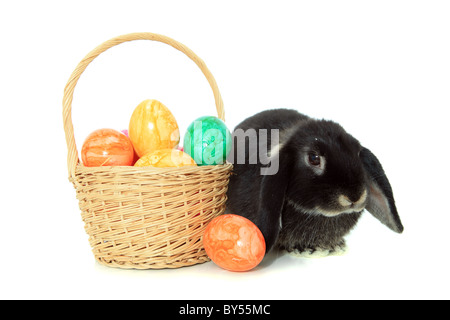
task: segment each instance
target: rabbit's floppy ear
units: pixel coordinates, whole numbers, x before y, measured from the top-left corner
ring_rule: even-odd
[[[259,220],[259,227],[265,239],[266,247],[266,252],[269,252],[272,247],[276,242],[281,228],[281,213],[283,209],[283,205],[285,200],[285,194],[288,186],[291,169],[291,163],[289,155],[283,154],[281,164],[280,161],[280,155],[277,153],[271,157],[271,162],[278,161],[278,171],[274,174],[268,174],[263,176],[259,195],[259,210],[258,214]]]
[[[398,233],[402,233],[404,229],[396,208],[391,186],[385,173],[380,163],[374,154],[368,149],[363,147],[360,154],[362,162],[368,176],[368,200],[366,208],[373,216],[392,230]]]

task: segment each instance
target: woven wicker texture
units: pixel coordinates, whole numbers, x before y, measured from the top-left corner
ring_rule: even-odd
[[[80,162],[74,136],[71,114],[73,95],[78,79],[89,64],[100,54],[110,48],[124,42],[136,40],[150,40],[165,43],[182,52],[195,62],[207,79],[213,92],[218,116],[224,121],[223,103],[215,79],[202,60],[184,45],[168,37],[151,33],[133,33],[114,38],[103,43],[88,54],[78,65],[72,74],[64,90],[63,107],[64,128],[68,150],[68,165],[69,179],[75,187],[81,213],[95,258],[101,263],[112,267],[144,269],[175,268],[192,265],[209,261],[202,244],[203,232],[211,219],[225,211],[226,193],[232,165],[228,163],[223,165],[173,168],[127,167],[84,167]]]

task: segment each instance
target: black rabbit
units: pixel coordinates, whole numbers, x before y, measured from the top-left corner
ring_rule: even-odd
[[[345,249],[344,236],[355,226],[364,208],[393,231],[400,233],[404,230],[396,208],[390,184],[379,161],[371,151],[364,147],[338,124],[332,121],[312,119],[294,110],[276,109],[261,112],[247,119],[237,126],[233,134],[233,147],[229,159],[234,165],[228,191],[227,212],[241,215],[251,220],[259,227],[265,238],[267,252],[274,246],[296,253],[329,255]]]

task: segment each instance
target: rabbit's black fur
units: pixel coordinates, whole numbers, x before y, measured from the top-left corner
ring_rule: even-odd
[[[290,251],[309,252],[320,249],[330,252],[344,246],[344,236],[354,227],[365,208],[390,228],[399,233],[404,230],[397,213],[391,187],[377,158],[339,125],[331,121],[312,119],[293,110],[283,109],[276,109],[261,112],[245,120],[235,128],[233,135],[233,151],[228,159],[234,166],[228,190],[227,212],[247,217],[259,227],[265,238],[267,251],[276,246]],[[279,146],[271,145],[271,129],[279,129]],[[261,169],[268,168],[273,165],[275,169],[278,162],[278,169],[276,173],[263,175]],[[270,150],[270,163],[259,156],[259,150]],[[252,143],[249,129],[257,130]],[[261,129],[266,129],[267,139],[259,134]]]

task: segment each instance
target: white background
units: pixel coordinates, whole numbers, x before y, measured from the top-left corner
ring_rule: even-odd
[[[387,299],[449,299],[449,165],[449,122],[446,111],[450,106],[450,5],[448,1],[87,1],[43,1],[6,1],[0,3],[0,28],[2,47],[0,51],[0,121],[2,133],[0,231],[0,299]],[[68,179],[62,115],[62,100],[65,83],[78,62],[97,45],[115,36],[138,31],[161,33],[184,43],[203,59],[216,78],[225,103],[227,125],[231,129],[243,119],[261,110],[278,107],[294,108],[313,117],[336,120],[379,157],[391,182],[405,230],[402,235],[394,234],[367,213],[347,238],[349,250],[345,256],[316,259],[303,259],[284,254],[270,254],[253,272],[235,273],[222,270],[211,262],[178,270],[124,270],[105,267],[95,262],[83,226],[74,190]],[[207,82],[195,64],[179,52],[164,44],[140,41],[115,47],[95,60],[82,76],[75,92],[73,119],[78,149],[89,131],[104,127],[125,129],[135,106],[144,99],[155,98],[166,104],[176,117],[182,130],[196,117],[215,113],[213,96]]]

